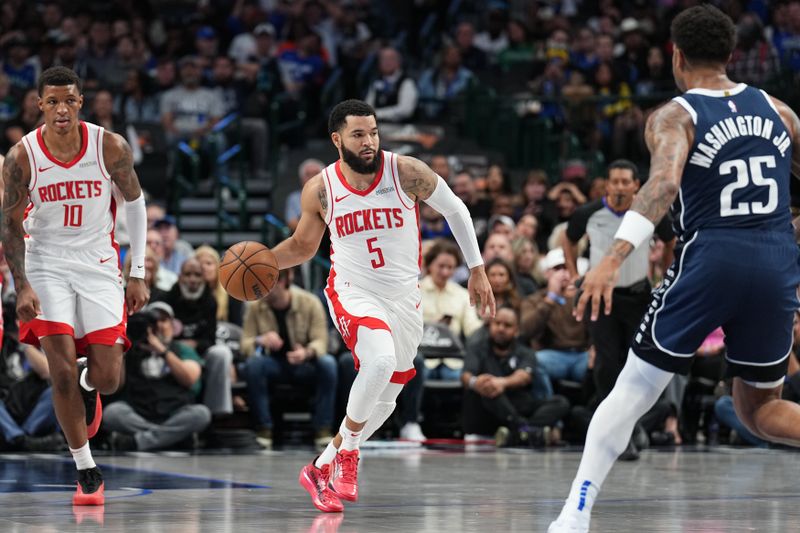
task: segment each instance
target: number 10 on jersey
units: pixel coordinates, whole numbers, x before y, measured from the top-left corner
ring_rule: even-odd
[[[385,260],[381,248],[374,245],[378,239],[377,237],[372,237],[366,241],[368,249],[371,254],[377,254],[377,260],[372,258],[371,262],[373,269],[377,269],[385,265]]]
[[[83,206],[79,204],[75,205],[63,204],[64,210],[64,214],[63,225],[66,227],[80,227],[82,224],[82,218]]]

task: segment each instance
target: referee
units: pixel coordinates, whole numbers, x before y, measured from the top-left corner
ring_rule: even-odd
[[[649,256],[649,246],[643,246],[636,249],[622,267],[613,295],[614,304],[609,315],[601,313],[595,322],[587,321],[596,352],[593,371],[599,401],[605,398],[611,390],[626,361],[630,344],[650,301],[651,286],[648,278]],[[635,164],[627,160],[619,159],[609,164],[606,187],[606,195],[600,199],[581,206],[570,219],[562,241],[567,267],[573,280],[577,278],[577,242],[588,233],[590,267],[594,268],[601,260],[605,251],[610,248],[625,213],[629,209],[640,186],[638,170]],[[664,256],[665,269],[672,261],[675,238],[668,215],[656,226],[655,235],[665,243]]]

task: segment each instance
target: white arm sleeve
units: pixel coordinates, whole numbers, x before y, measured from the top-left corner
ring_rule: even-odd
[[[129,202],[125,202],[125,211],[130,243],[131,265],[130,277],[144,279],[145,275],[145,256],[147,225],[147,221],[144,194],[142,194],[136,199]]]
[[[461,199],[456,196],[441,177],[437,175],[438,179],[437,185],[430,197],[423,201],[432,207],[444,216],[461,250],[469,269],[484,264],[482,259],[470,213]]]

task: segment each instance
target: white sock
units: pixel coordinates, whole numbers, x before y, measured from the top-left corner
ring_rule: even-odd
[[[96,389],[88,384],[88,367],[82,370],[79,380],[81,386],[87,391],[92,391]]]
[[[342,437],[342,443],[339,449],[349,451],[358,450],[363,429],[356,431],[349,429],[346,425],[346,417],[340,427],[340,434]]]
[[[635,423],[653,406],[674,375],[662,370],[636,356],[633,352],[629,351],[627,361],[608,397],[599,405],[591,421],[587,434],[586,442],[580,465],[563,512],[589,515],[598,492],[617,458],[625,449],[631,437]]]
[[[322,468],[326,464],[330,464],[334,460],[335,456],[338,451],[334,445],[332,440],[326,448],[315,461],[314,466],[318,468]]]
[[[70,448],[70,451],[75,461],[78,470],[83,470],[96,467],[96,465],[92,457],[88,440],[84,445],[77,449]]]

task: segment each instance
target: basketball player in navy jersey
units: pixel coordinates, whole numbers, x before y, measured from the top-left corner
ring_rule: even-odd
[[[72,503],[76,505],[101,505],[105,502],[103,477],[92,458],[88,441],[98,430],[102,412],[98,393],[112,394],[120,382],[123,346],[130,344],[125,335],[126,325],[125,311],[136,313],[149,299],[149,291],[144,283],[144,256],[146,240],[146,217],[144,197],[134,170],[131,148],[122,137],[78,119],[83,102],[80,77],[66,67],[53,67],[43,72],[38,83],[39,107],[44,116],[44,125],[29,133],[10,149],[3,165],[2,240],[7,261],[14,279],[21,341],[43,347],[51,374],[55,412],[78,469],[78,482]],[[118,245],[114,239],[115,218],[119,202],[126,213],[130,236],[131,278],[124,295]],[[78,350],[88,355],[88,363],[75,361]]]
[[[679,240],[675,260],[654,296],[629,352],[627,362],[609,396],[599,406],[591,422],[581,463],[560,516],[550,525],[549,533],[589,531],[591,510],[599,490],[617,457],[625,448],[636,421],[654,404],[675,373],[688,373],[693,354],[708,334],[721,325],[726,335],[728,373],[733,377],[734,404],[739,418],[757,437],[800,447],[800,405],[781,400],[781,390],[791,352],[793,313],[799,307],[796,291],[800,278],[799,256],[789,208],[789,174],[800,176],[800,120],[788,106],[758,89],[730,81],[725,68],[735,44],[736,27],[728,16],[709,4],[686,9],[676,17],[670,30],[674,44],[673,73],[682,94],[656,111],[649,119],[644,136],[651,154],[650,176],[628,211],[605,258],[585,276],[575,314],[580,320],[586,311],[596,321],[602,307],[607,315],[611,311],[613,290],[622,263],[635,248],[649,241],[655,226],[671,206]]]

